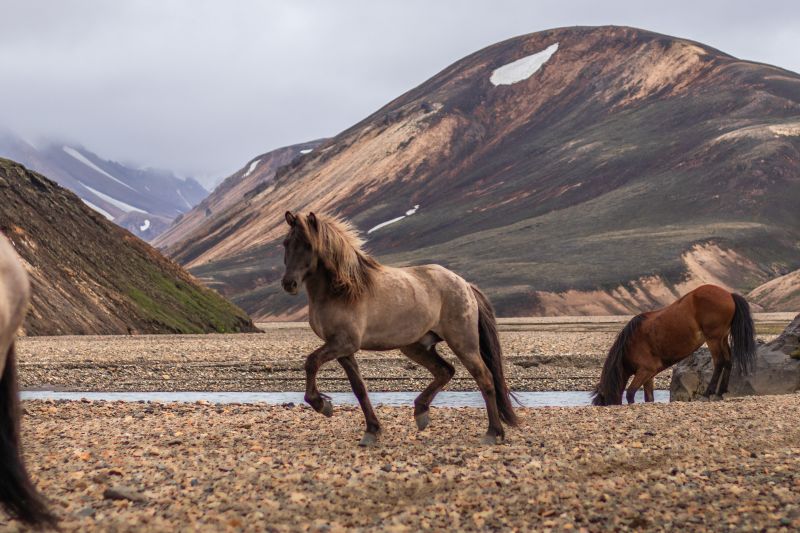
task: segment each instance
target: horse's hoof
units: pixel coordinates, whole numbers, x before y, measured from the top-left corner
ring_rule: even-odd
[[[493,445],[502,444],[505,438],[501,435],[493,435],[488,433],[482,438],[481,443],[485,445]]]
[[[722,401],[723,399],[723,397],[715,394],[716,395],[711,395],[709,398],[710,401]]]
[[[360,442],[359,441],[359,446],[364,447],[368,447],[376,445],[378,441],[378,438],[376,434],[368,432],[365,432]]]
[[[710,401],[708,396],[702,395],[697,397],[696,396],[696,401],[702,402],[706,402]]]
[[[415,415],[415,420],[419,431],[425,430],[428,425],[430,421],[429,412],[425,410],[425,412]]]
[[[332,404],[329,400],[325,399],[323,399],[323,403],[322,407],[319,412],[322,414],[327,417],[331,417],[333,413],[333,408]]]

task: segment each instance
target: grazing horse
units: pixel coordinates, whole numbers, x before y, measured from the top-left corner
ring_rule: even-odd
[[[656,374],[694,353],[705,342],[708,346],[714,362],[714,371],[704,396],[716,395],[721,396],[727,392],[732,363],[740,373],[747,373],[754,365],[756,348],[754,327],[748,303],[741,295],[731,293],[715,285],[701,285],[665,308],[636,315],[618,335],[606,358],[599,383],[593,394],[593,405],[622,404],[622,393],[630,377],[634,376],[626,392],[627,402],[633,404],[636,391],[644,385],[645,401],[654,401],[653,379]],[[732,345],[728,343],[730,334]]]
[[[15,334],[22,322],[27,310],[29,294],[29,286],[27,276],[9,242],[0,233],[0,504],[13,516],[30,525],[46,525],[55,526],[57,520],[48,510],[29,478],[24,465],[20,444],[20,414],[14,346]]]
[[[419,430],[423,430],[429,424],[429,407],[435,396],[449,381],[455,373],[454,367],[437,353],[435,345],[444,340],[475,379],[480,389],[487,408],[489,424],[483,443],[498,443],[504,440],[503,422],[516,426],[517,420],[503,373],[502,356],[493,309],[483,293],[456,274],[438,265],[393,268],[379,263],[362,249],[362,242],[348,222],[329,216],[303,215],[286,212],[285,217],[290,229],[283,243],[285,249],[283,287],[290,294],[297,294],[301,283],[305,285],[309,302],[309,322],[312,329],[324,342],[323,346],[311,353],[305,362],[306,382],[305,400],[318,412],[331,417],[332,407],[329,398],[318,391],[316,381],[317,372],[325,362],[337,360],[344,369],[365,416],[367,429],[359,445],[366,446],[376,443],[380,426],[371,404],[354,356],[359,349],[380,351],[396,349],[431,372],[433,380],[415,400],[414,417]]]

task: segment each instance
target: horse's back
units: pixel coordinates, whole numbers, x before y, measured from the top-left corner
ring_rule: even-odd
[[[421,280],[431,290],[437,292],[440,296],[443,305],[459,305],[463,306],[475,300],[469,283],[456,273],[438,264],[428,264],[419,266],[409,267],[405,269]]]
[[[732,293],[723,288],[715,285],[707,284],[696,288],[691,292],[692,304],[697,321],[705,336],[710,337],[715,337],[727,334],[735,311],[735,304]]]

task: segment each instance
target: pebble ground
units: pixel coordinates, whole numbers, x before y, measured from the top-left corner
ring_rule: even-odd
[[[384,431],[376,448],[357,448],[362,429],[362,414],[355,408],[338,406],[329,420],[305,407],[185,404],[142,404],[26,401],[23,434],[29,470],[61,518],[64,531],[216,531],[471,530],[636,531],[641,530],[796,531],[800,525],[800,430],[796,422],[800,406],[800,394],[698,403],[657,404],[611,407],[521,409],[522,426],[510,429],[505,445],[479,445],[486,421],[482,408],[433,409],[431,427],[419,433],[414,426],[411,408],[378,407]],[[0,529],[14,531],[18,525],[0,516]]]

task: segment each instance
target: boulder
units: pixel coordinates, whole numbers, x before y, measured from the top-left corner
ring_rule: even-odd
[[[768,343],[759,345],[754,369],[749,375],[741,376],[734,370],[731,374],[728,393],[726,397],[756,395],[785,394],[800,391],[800,315],[798,315],[782,333],[779,337]],[[707,387],[713,371],[713,365],[708,348],[703,348],[674,367],[670,390],[670,401],[691,401],[700,398]]]

